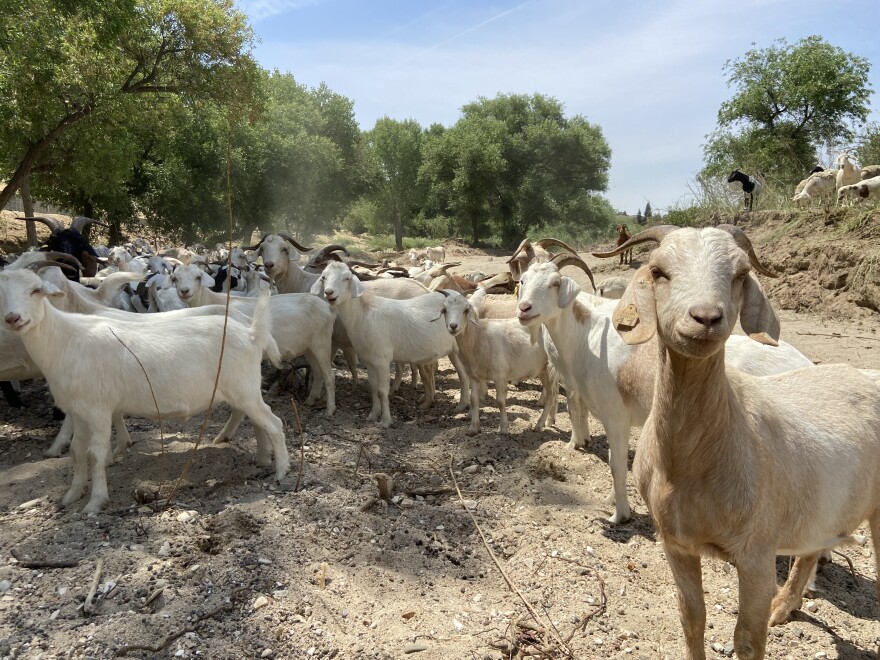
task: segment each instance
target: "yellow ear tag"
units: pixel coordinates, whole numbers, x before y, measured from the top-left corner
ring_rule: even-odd
[[[639,316],[635,304],[631,303],[621,310],[619,312],[617,316],[617,325],[632,328],[638,324],[639,320]]]

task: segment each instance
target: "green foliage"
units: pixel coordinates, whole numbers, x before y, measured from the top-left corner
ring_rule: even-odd
[[[856,157],[861,165],[873,165],[880,164],[880,124],[876,123],[872,123],[867,125],[859,140],[859,144],[854,153]]]
[[[718,114],[718,127],[704,147],[706,162],[703,175],[719,176],[736,168],[752,173],[759,171],[780,182],[795,183],[816,164],[816,145],[852,139],[852,123],[864,122],[868,115],[871,89],[868,85],[869,62],[865,59],[833,46],[817,36],[809,36],[792,45],[781,39],[769,48],[749,50],[743,57],[727,62],[724,67],[728,85],[734,89],[734,96],[722,104]]]
[[[652,216],[653,214],[652,208],[650,202],[647,202],[645,206],[644,213],[644,217],[647,222]]]
[[[9,101],[0,105],[0,178],[9,182],[0,193],[1,208],[30,171],[57,173],[56,185],[62,185],[70,161],[56,161],[54,149],[61,136],[88,121],[92,136],[101,134],[99,128],[114,132],[120,125],[132,127],[157,95],[178,95],[189,100],[210,99],[247,108],[256,66],[249,54],[252,36],[244,15],[234,8],[232,0],[120,0],[58,3],[50,0],[32,0],[25,11],[5,15],[9,19],[0,34],[0,87]],[[58,193],[88,198],[90,190],[67,190]],[[84,145],[84,135],[69,141]],[[112,147],[100,153],[113,154]]]
[[[641,209],[640,207],[637,211],[636,218],[636,223],[640,225],[645,224],[645,218],[642,213]]]
[[[531,95],[500,95],[493,99],[482,98],[464,106],[462,119],[446,131],[431,129],[426,137],[424,162],[419,176],[429,186],[428,209],[454,218],[455,234],[467,236],[474,244],[495,234],[505,246],[513,245],[531,231],[557,225],[568,227],[577,235],[597,234],[609,221],[612,213],[606,202],[597,200],[595,193],[606,190],[610,151],[599,127],[589,123],[581,115],[566,119],[560,102],[536,93]]]

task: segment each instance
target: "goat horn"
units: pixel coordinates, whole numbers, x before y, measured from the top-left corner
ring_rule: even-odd
[[[564,242],[558,239],[554,238],[545,238],[535,242],[536,244],[545,249],[552,245],[561,247],[567,250],[573,254],[577,256],[577,251]]]
[[[379,264],[372,264],[355,260],[350,260],[348,263],[351,265],[355,265],[370,269],[375,268],[379,268]]]
[[[241,250],[251,250],[251,251],[259,249],[269,234],[265,234],[258,242],[258,243],[253,246],[242,246]]]
[[[451,295],[452,291],[448,289],[437,289],[436,292],[440,293],[445,296],[443,297],[448,297]]]
[[[302,252],[307,252],[312,250],[314,248],[305,247],[298,243],[293,237],[286,233],[280,232],[275,233],[290,243],[296,248]]]
[[[336,244],[332,244],[324,247],[319,250],[317,254],[325,255],[330,253],[342,251],[346,256],[350,256],[349,251],[344,246]]]
[[[506,263],[510,263],[515,260],[518,254],[522,251],[528,249],[531,245],[529,238],[524,238],[518,247],[513,253]]]
[[[47,225],[53,233],[63,228],[63,225],[58,221],[54,219],[46,217],[38,216],[32,217],[16,217],[13,219],[24,221],[35,221],[43,223]]]
[[[41,260],[30,264],[26,267],[36,272],[42,268],[51,267],[56,267],[66,269],[74,272],[78,272],[76,268],[68,264],[64,264],[59,262],[47,260]]]
[[[729,224],[721,224],[716,227],[732,235],[739,247],[746,252],[753,268],[765,276],[778,279],[779,275],[769,270],[761,264],[748,237],[740,228]]]
[[[629,249],[635,245],[650,241],[661,242],[665,236],[680,228],[674,225],[658,225],[644,230],[630,237],[627,241],[608,252],[592,252],[593,256],[600,258],[607,258],[615,256]]]
[[[70,262],[80,269],[84,268],[82,263],[74,256],[63,252],[48,251],[41,253],[51,260],[62,260]]]
[[[82,232],[85,227],[90,224],[95,224],[106,228],[110,226],[107,223],[94,219],[83,216],[76,216],[71,223],[70,228],[74,229],[79,232]]]
[[[557,268],[561,270],[563,267],[571,265],[581,268],[587,275],[595,293],[596,289],[595,282],[591,271],[587,263],[581,258],[577,256],[560,253],[553,258],[552,262],[556,264]]]

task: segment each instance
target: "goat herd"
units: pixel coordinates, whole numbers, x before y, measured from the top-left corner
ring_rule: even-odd
[[[875,201],[880,197],[880,165],[866,165],[861,167],[853,162],[848,152],[841,152],[837,158],[837,168],[825,169],[820,166],[813,168],[807,177],[797,184],[791,201],[802,207],[808,206],[815,200],[826,200],[835,195],[838,204],[844,204],[871,199]],[[749,175],[739,170],[733,170],[727,180],[728,184],[738,186],[743,191],[745,208],[751,210],[764,187],[764,178],[761,174]]]
[[[274,465],[278,480],[288,472],[289,461],[282,423],[261,397],[261,363],[305,356],[313,376],[307,402],[335,414],[333,356],[342,349],[356,384],[358,359],[366,367],[373,401],[368,420],[390,427],[389,393],[400,385],[400,366],[407,363],[423,385],[422,408],[434,403],[436,361],[448,356],[461,382],[457,412],[470,408],[469,435],[480,432],[480,403],[490,380],[495,384],[501,433],[507,433],[506,384],[538,377],[543,387],[542,411],[535,430],[555,422],[559,384],[564,386],[572,428],[569,448],[583,447],[589,436],[589,413],[603,424],[609,445],[615,524],[631,517],[626,487],[629,432],[634,425],[643,427],[634,465],[634,479],[661,535],[678,590],[688,660],[705,659],[705,612],[700,555],[716,555],[736,565],[741,596],[733,646],[738,658],[763,659],[769,624],[782,624],[800,604],[803,590],[822,552],[844,542],[863,521],[869,521],[876,555],[880,548],[880,373],[841,365],[817,366],[779,338],[780,324],[756,275],[776,277],[760,262],[747,236],[735,226],[712,228],[650,227],[596,257],[614,257],[648,241],[659,243],[615,301],[584,292],[562,269],[575,264],[594,280],[587,264],[560,240],[522,241],[501,275],[451,275],[442,248],[429,254],[442,263],[410,267],[353,262],[342,245],[316,250],[301,268],[302,245],[281,232],[264,236],[256,246],[216,254],[224,270],[197,252],[177,247],[154,254],[140,241],[142,257],[120,247],[106,253],[73,240],[74,249],[24,253],[0,272],[1,380],[45,378],[66,419],[48,454],[57,456],[69,442],[74,461],[72,485],[61,501],[66,506],[83,496],[91,476],[91,493],[84,512],[98,512],[109,500],[105,467],[124,454],[129,439],[122,416],[186,418],[224,400],[233,412],[214,442],[229,440],[246,415],[254,422],[259,466]],[[776,591],[775,555],[797,557],[787,583]],[[83,273],[83,254],[113,265],[90,275]],[[99,363],[102,375],[83,388],[81,375]],[[111,426],[118,432],[115,452],[111,453]],[[738,319],[747,336],[731,334]]]

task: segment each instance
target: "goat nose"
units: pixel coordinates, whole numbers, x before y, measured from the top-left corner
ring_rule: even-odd
[[[332,288],[325,288],[324,292],[326,296],[332,296],[335,292],[336,291]]]
[[[11,325],[19,322],[21,318],[19,314],[15,313],[10,313],[5,316],[5,322]]]
[[[270,261],[268,262],[264,262],[264,266],[266,270],[270,270],[273,268],[274,268],[275,263]]]
[[[179,291],[181,295],[188,295],[190,290],[187,288],[181,288],[180,291]]]
[[[458,326],[458,324],[456,323],[450,323],[449,325],[449,329],[453,331],[457,330]]]
[[[689,314],[693,319],[708,329],[709,328],[721,321],[723,314],[721,309],[716,305],[695,305],[690,307]]]
[[[519,304],[519,307],[520,311],[526,312],[530,310],[532,306],[529,302],[524,301]]]

